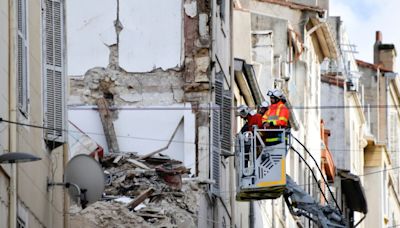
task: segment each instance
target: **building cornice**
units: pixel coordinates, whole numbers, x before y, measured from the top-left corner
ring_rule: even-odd
[[[297,3],[281,1],[282,0],[259,0],[257,1],[264,2],[279,5],[288,7],[292,9],[300,10],[304,10],[311,11],[319,13],[325,13],[325,9],[319,7],[311,6],[306,5]]]

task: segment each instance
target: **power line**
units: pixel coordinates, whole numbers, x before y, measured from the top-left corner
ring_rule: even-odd
[[[127,110],[142,111],[167,111],[188,110],[206,110],[208,111],[217,109],[218,110],[237,110],[238,107],[234,106],[228,108],[223,108],[219,106],[214,105],[210,105],[206,106],[199,106],[195,107],[191,106],[187,107],[109,107],[109,111]],[[396,108],[400,108],[400,105],[370,105],[329,105],[323,106],[319,105],[315,106],[292,106],[287,109],[301,109],[299,110],[308,109],[350,109],[354,108],[357,109],[381,109]],[[94,106],[92,107],[69,106],[70,110],[99,110],[99,108]],[[77,109],[70,109],[75,107]],[[255,108],[254,106],[250,108]]]
[[[38,125],[35,125],[18,122],[10,121],[0,118],[0,123],[3,122],[24,126],[42,129],[57,131],[61,131],[65,132],[69,134],[73,133],[77,133],[89,135],[105,136],[105,134],[104,133],[92,132],[83,132],[74,130],[70,130],[58,128],[51,128]],[[119,138],[124,138],[142,140],[149,141],[168,142],[169,140],[170,139],[165,139],[146,137],[140,137],[125,135],[116,135],[118,139]],[[208,145],[208,143],[198,143],[187,141],[177,140],[173,140],[170,142],[175,143],[204,145]],[[362,152],[362,150],[352,149],[330,149],[329,147],[329,151],[332,152],[336,151],[343,152]],[[319,151],[323,148],[312,148],[308,150],[311,151]],[[388,150],[389,153],[400,153],[400,151],[394,150]]]
[[[2,118],[0,118],[0,122],[4,122],[14,124],[19,125],[36,128],[43,129],[51,130],[62,131],[69,133],[73,132],[78,133],[83,133],[79,131],[66,130],[66,129],[51,128],[37,125],[36,125],[21,123],[19,122],[9,121]],[[147,140],[164,141],[169,141],[167,140],[157,139],[151,138],[147,138],[128,136],[117,136],[119,137],[123,137],[139,139]],[[362,175],[358,175],[360,176],[363,176],[376,173],[381,172],[388,170],[400,169],[400,167],[394,167],[394,168],[377,171],[370,173]],[[92,134],[103,135],[105,134],[90,132],[92,133],[85,133],[88,134]],[[171,141],[174,142],[192,143],[194,142],[176,141]],[[392,151],[392,153],[397,153],[400,151]],[[337,150],[340,151],[352,151],[350,150]],[[205,158],[208,157],[207,155]]]

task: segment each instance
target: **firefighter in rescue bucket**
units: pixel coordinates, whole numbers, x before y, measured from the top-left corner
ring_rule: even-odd
[[[243,133],[247,131],[253,131],[253,127],[255,124],[258,128],[262,128],[262,115],[256,112],[258,111],[254,110],[250,110],[250,109],[248,106],[244,105],[240,105],[237,110],[238,113],[240,117],[244,119],[246,122],[241,129],[241,131],[239,132]]]
[[[284,95],[281,90],[278,89],[268,90],[267,94],[270,98],[271,104],[266,112],[262,118],[263,128],[269,129],[273,129],[288,128],[290,124],[288,123],[290,114],[288,109],[285,104],[286,103],[286,99]],[[280,143],[281,135],[277,132],[267,132],[264,137],[267,146],[275,145]]]
[[[249,151],[251,147],[251,141],[250,141],[248,136],[249,136],[253,135],[254,125],[256,125],[258,129],[262,127],[262,115],[256,112],[258,111],[254,110],[250,110],[249,106],[244,105],[240,105],[237,110],[238,114],[241,118],[245,120],[245,123],[241,129],[240,132],[245,135],[246,140],[245,138],[244,152],[247,154]],[[250,159],[247,156],[246,160]]]
[[[258,109],[258,113],[261,114],[262,117],[268,109],[270,105],[270,102],[266,100],[264,101],[259,105]]]

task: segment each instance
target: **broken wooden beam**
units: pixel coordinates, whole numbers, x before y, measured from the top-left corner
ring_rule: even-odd
[[[108,147],[110,153],[117,153],[119,152],[119,148],[116,135],[115,132],[112,118],[112,114],[109,109],[108,101],[104,98],[98,98],[96,101],[101,120],[103,126],[103,130],[105,135]]]
[[[131,210],[132,210],[141,203],[152,194],[155,190],[154,188],[150,188],[148,189],[143,192],[138,196],[131,202],[127,205],[127,208]]]
[[[144,218],[153,218],[164,219],[167,217],[165,216],[156,214],[144,213],[135,213],[135,215],[140,216]]]
[[[147,170],[150,170],[150,168],[146,165],[145,164],[134,159],[126,159],[127,161],[131,163],[137,167]]]
[[[147,154],[139,157],[138,160],[142,160],[152,156],[156,154],[169,148],[169,147],[179,128],[179,127],[183,121],[183,117],[182,117],[179,122],[173,133],[166,146],[157,150]]]

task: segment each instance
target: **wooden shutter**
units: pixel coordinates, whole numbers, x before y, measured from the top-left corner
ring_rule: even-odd
[[[215,99],[215,103],[221,107],[222,107],[223,99],[223,92],[224,86],[223,88],[224,78],[223,73],[217,73],[216,75],[214,87]]]
[[[211,186],[211,191],[212,193],[217,195],[219,194],[220,184],[220,152],[221,148],[220,139],[220,106],[215,104],[212,108],[211,113],[212,113],[211,120],[211,126],[212,130],[211,137],[211,154],[210,158],[211,168],[210,173],[211,171],[211,178],[216,182],[215,184]]]
[[[222,108],[223,112],[221,120],[221,126],[222,124],[221,133],[222,138],[221,141],[221,149],[225,152],[227,153],[231,153],[231,146],[232,142],[231,131],[231,112],[232,102],[231,91],[229,90],[224,90],[223,93],[223,101]]]
[[[64,21],[63,12],[64,2],[61,0],[45,0],[44,21],[43,23],[44,27],[44,67],[44,100],[45,126],[56,130],[45,130],[45,136],[46,140],[64,143],[65,133],[60,129],[64,129],[65,115],[65,88],[64,59]]]
[[[17,97],[18,101],[18,107],[22,114],[27,115],[28,109],[28,87],[27,78],[28,80],[27,71],[27,54],[28,50],[27,45],[28,45],[27,36],[27,32],[26,13],[27,9],[26,4],[26,0],[17,0],[17,28],[18,26],[17,35],[17,85],[18,93]]]
[[[214,88],[215,92],[215,103],[221,107],[220,118],[221,127],[220,125],[221,142],[221,149],[230,154],[232,141],[231,138],[231,114],[232,100],[230,90],[224,90],[224,76],[222,72],[216,74],[215,84]]]

